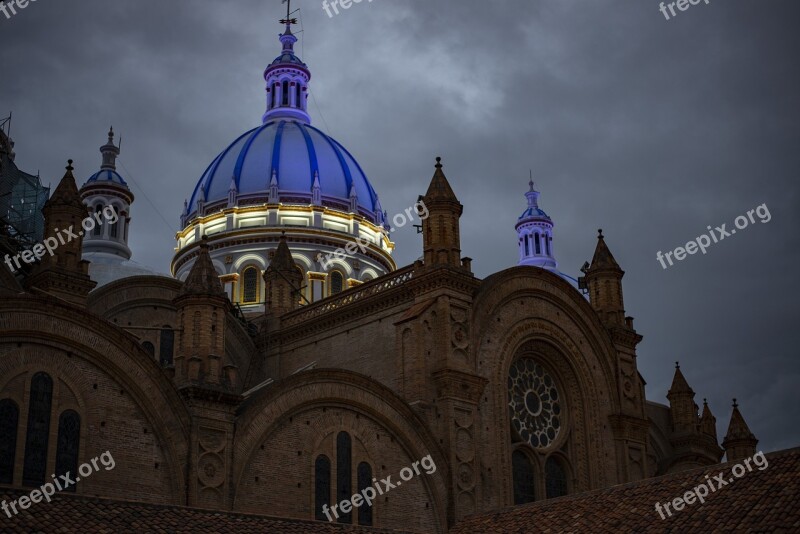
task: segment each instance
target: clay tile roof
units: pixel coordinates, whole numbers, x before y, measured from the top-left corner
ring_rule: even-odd
[[[396,534],[400,531],[341,525],[324,521],[286,519],[257,515],[198,509],[169,505],[160,505],[103,499],[60,493],[53,497],[50,503],[44,501],[30,505],[28,509],[9,519],[5,513],[0,510],[0,533],[57,533],[61,534],[112,533],[225,534],[261,534],[265,533],[300,534]],[[29,491],[0,489],[0,502],[17,500]]]
[[[731,470],[734,464],[721,464],[585,493],[508,508],[496,512],[470,516],[451,529],[449,534],[511,533],[515,534],[572,532],[579,533],[663,532],[678,533],[701,532],[800,532],[800,447],[766,455],[767,467],[761,470],[750,460],[752,470],[710,494],[703,504],[695,501],[678,512],[670,508],[672,515],[662,519],[655,508],[656,503],[665,503],[681,496],[714,476],[723,473],[725,482],[732,478]]]

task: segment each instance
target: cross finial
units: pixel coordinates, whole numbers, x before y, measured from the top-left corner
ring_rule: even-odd
[[[598,229],[598,238],[602,239],[603,238],[604,238],[603,234],[603,230],[602,229]]]
[[[678,361],[675,362],[676,369],[680,369],[680,366]]]
[[[735,398],[733,398],[733,408],[738,408],[737,399]]]
[[[72,166],[73,160],[71,159],[68,160],[68,165],[66,168],[67,171],[73,171],[74,169]]]
[[[282,0],[282,3],[287,3],[287,11],[286,18],[279,21],[282,24],[286,24],[287,28],[294,24],[298,22],[296,18],[291,18],[291,0]]]

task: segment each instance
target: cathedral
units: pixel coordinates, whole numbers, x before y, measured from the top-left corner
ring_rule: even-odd
[[[648,401],[636,359],[641,338],[623,304],[623,270],[611,252],[613,237],[599,232],[592,259],[575,278],[559,270],[554,220],[543,210],[533,181],[516,199],[521,213],[515,227],[519,264],[479,280],[461,249],[459,183],[437,158],[430,177],[413,177],[426,194],[403,205],[424,205],[422,252],[413,264],[398,267],[393,259],[392,222],[368,176],[348,149],[313,125],[307,106],[312,71],[295,52],[296,37],[287,19],[278,56],[264,69],[266,103],[260,124],[235,139],[214,158],[193,186],[189,181],[169,275],[135,262],[127,241],[134,229],[134,195],[116,167],[120,150],[109,130],[98,172],[78,180],[71,163],[41,210],[40,242],[69,228],[75,233],[49,250],[22,248],[7,225],[0,240],[0,289],[0,488],[29,491],[108,451],[116,466],[83,478],[65,491],[81,496],[419,532],[446,533],[467,516],[626,483],[753,456],[757,442],[735,404],[727,434],[720,443],[710,406],[701,407],[677,364],[666,404]],[[12,188],[20,176],[10,137],[0,132],[0,181]],[[341,505],[370,488],[381,490],[368,504]],[[110,208],[117,215],[111,223],[98,215]]]

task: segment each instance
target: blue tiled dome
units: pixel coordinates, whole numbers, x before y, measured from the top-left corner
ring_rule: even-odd
[[[278,185],[280,202],[291,204],[310,204],[315,176],[318,174],[323,206],[348,212],[351,187],[354,186],[360,214],[375,222],[375,213],[380,205],[374,190],[360,166],[348,151],[339,143],[316,128],[298,121],[281,119],[270,121],[243,134],[213,160],[194,189],[188,204],[188,214],[195,213],[202,186],[205,207],[220,201],[227,201],[232,182],[235,181],[239,205],[265,202],[269,192],[269,185],[274,172]]]
[[[87,180],[86,184],[95,183],[109,182],[128,187],[125,181],[116,171],[104,169],[94,174]]]
[[[542,210],[537,207],[530,207],[524,211],[522,215],[517,220],[521,220],[532,217],[542,217],[549,218],[549,216]]]

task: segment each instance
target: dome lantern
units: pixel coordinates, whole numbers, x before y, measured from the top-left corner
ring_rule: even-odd
[[[291,31],[291,25],[296,23],[296,19],[290,18],[290,7],[287,7],[287,18],[280,21],[286,25],[285,31],[279,38],[282,44],[281,54],[267,67],[264,73],[264,77],[266,84],[266,111],[262,118],[263,124],[275,119],[293,119],[310,125],[311,121],[307,111],[308,85],[311,75],[307,65],[295,54],[294,45],[298,40]]]

